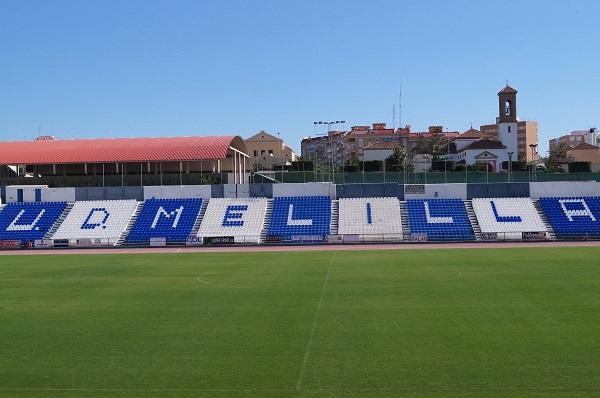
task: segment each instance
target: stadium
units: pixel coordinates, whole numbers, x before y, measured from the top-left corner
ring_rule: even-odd
[[[600,192],[597,181],[567,181],[429,184],[389,183],[251,183],[244,144],[238,136],[80,140],[43,140],[0,143],[0,161],[4,167],[0,219],[0,281],[3,293],[0,302],[2,350],[0,395],[15,397],[196,397],[434,397],[593,396],[599,392],[600,377],[597,371],[599,309],[598,239],[600,235]]]

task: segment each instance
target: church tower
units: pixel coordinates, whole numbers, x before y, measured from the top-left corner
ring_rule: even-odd
[[[517,92],[518,91],[507,85],[507,86],[498,93],[499,101],[499,116],[497,120],[498,134],[499,139],[507,148],[507,152],[512,152],[512,159],[517,161],[518,155],[518,145],[517,134],[518,130],[517,107]]]

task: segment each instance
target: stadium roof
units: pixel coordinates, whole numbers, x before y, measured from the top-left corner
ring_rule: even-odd
[[[243,140],[238,136],[190,136],[186,137],[134,138],[76,139],[72,140],[47,140],[0,142],[0,165],[39,164],[66,164],[99,163],[158,162],[212,160],[225,159],[231,146],[241,152],[246,152]]]

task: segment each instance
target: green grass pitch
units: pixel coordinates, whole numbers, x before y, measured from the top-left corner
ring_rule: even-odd
[[[0,256],[0,397],[577,397],[600,396],[600,248],[515,249],[343,251],[335,252],[274,252],[191,254]]]

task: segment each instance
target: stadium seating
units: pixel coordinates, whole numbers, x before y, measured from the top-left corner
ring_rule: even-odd
[[[403,236],[401,213],[399,200],[394,197],[388,197],[386,198],[344,198],[339,200],[339,212],[338,233],[344,235],[360,235],[360,239],[364,241],[370,240],[374,241],[385,240],[401,240]]]
[[[157,237],[166,238],[167,242],[183,242],[190,236],[201,209],[202,203],[202,199],[196,198],[190,198],[186,199],[148,199],[144,203],[141,211],[126,239],[126,243],[144,243],[149,242],[150,238]]]
[[[474,240],[475,236],[465,208],[464,203],[461,199],[429,199],[423,200],[420,199],[416,200],[408,200],[406,206],[408,214],[409,226],[411,233],[415,233],[426,234],[428,240],[436,241],[453,240]]]
[[[34,240],[43,239],[52,228],[63,212],[66,206],[66,202],[36,202],[32,203],[11,203],[4,206],[0,212],[0,240],[19,240],[23,242],[33,242]]]
[[[210,200],[198,232],[198,237],[202,239],[212,237],[233,237],[235,243],[259,243],[261,233],[263,229],[267,205],[267,200],[263,198],[246,198],[242,199],[220,198],[215,198]]]
[[[530,198],[477,198],[472,200],[472,205],[482,232],[485,234],[498,234],[497,239],[522,239],[523,232],[546,232],[546,228],[540,217],[538,212]]]
[[[600,197],[545,197],[538,200],[548,220],[557,236],[562,238],[585,237],[600,237]]]
[[[330,197],[324,196],[302,196],[298,197],[278,197],[274,199],[273,206],[273,210],[269,226],[268,233],[270,237],[278,237],[284,240],[303,241],[315,241],[322,240],[330,233],[331,211],[331,201]]]
[[[134,200],[110,200],[108,201],[86,201],[76,202],[67,216],[52,237],[52,239],[64,239],[68,240],[87,239],[92,239],[101,240],[107,245],[115,245],[127,227],[138,206],[138,202]]]

